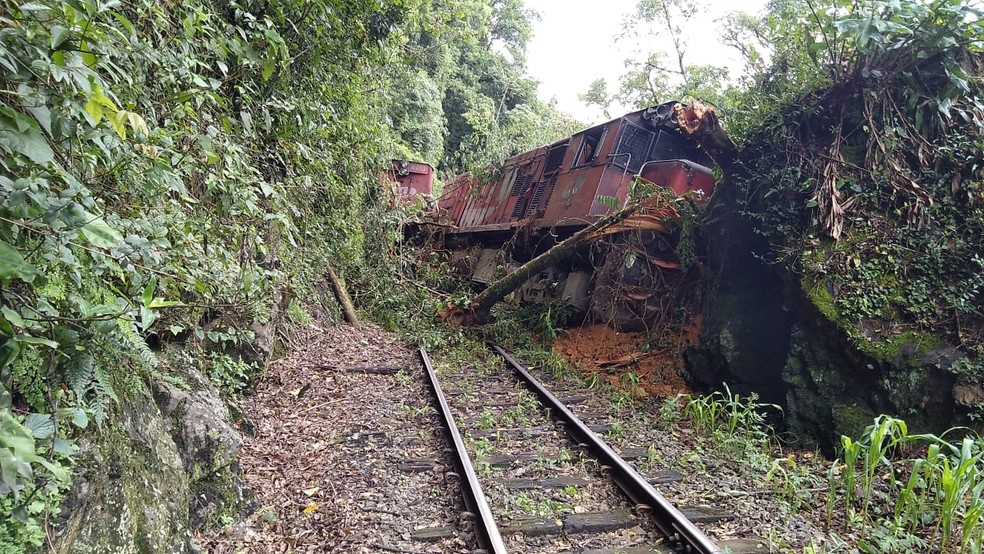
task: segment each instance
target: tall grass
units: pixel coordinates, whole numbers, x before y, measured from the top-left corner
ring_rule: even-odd
[[[690,420],[692,427],[702,435],[708,438],[715,454],[736,459],[742,459],[757,470],[767,471],[771,460],[768,456],[775,434],[768,422],[766,411],[772,409],[781,411],[780,407],[773,404],[758,403],[758,398],[754,393],[746,397],[732,392],[725,383],[723,391],[717,391],[709,395],[690,398],[684,408],[684,415]]]
[[[959,545],[959,552],[981,553],[984,542],[984,440],[975,436],[965,436],[957,442],[950,442],[944,437],[961,430],[955,429],[940,436],[928,434],[910,434],[904,421],[881,414],[858,440],[842,436],[841,447],[843,467],[839,474],[835,471],[829,472],[828,515],[832,517],[837,488],[841,488],[846,525],[870,529],[872,539],[879,539],[880,551],[902,552],[900,545],[910,539],[925,538],[942,552]]]

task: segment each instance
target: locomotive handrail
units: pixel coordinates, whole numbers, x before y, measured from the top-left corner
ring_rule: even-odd
[[[685,551],[703,554],[723,554],[723,550],[719,547],[663,496],[643,477],[592,431],[549,391],[542,386],[529,372],[503,349],[497,345],[489,344],[502,357],[551,410],[553,414],[564,422],[567,430],[575,439],[587,444],[599,461],[611,468],[611,476],[618,486],[636,503],[645,505],[650,508],[653,521],[667,537],[680,544]]]

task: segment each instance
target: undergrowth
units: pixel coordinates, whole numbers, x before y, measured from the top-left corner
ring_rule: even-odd
[[[775,546],[785,552],[819,553],[899,554],[915,552],[980,553],[984,544],[984,441],[966,429],[955,428],[942,435],[912,434],[903,420],[880,414],[857,438],[842,436],[838,459],[829,462],[812,453],[783,452],[765,413],[775,407],[758,404],[754,396],[743,398],[726,390],[698,397],[680,396],[667,402],[660,416],[668,423],[684,417],[695,431],[696,449],[719,458],[740,461],[746,469],[743,477],[749,489],[764,484],[774,492],[790,516],[805,511],[826,525],[824,534],[811,537],[808,545],[799,548],[784,543],[783,532],[774,533]]]

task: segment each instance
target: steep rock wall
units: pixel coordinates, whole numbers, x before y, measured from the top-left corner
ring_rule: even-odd
[[[80,440],[79,464],[71,493],[61,507],[66,519],[58,527],[53,549],[57,553],[89,554],[106,553],[181,553],[197,551],[190,534],[193,529],[213,522],[217,513],[241,509],[247,504],[245,492],[234,466],[234,460],[242,442],[219,395],[197,371],[187,370],[182,374],[147,382],[135,376],[117,388],[122,392],[115,418],[102,430],[93,430]]]
[[[941,432],[966,416],[953,399],[955,377],[946,370],[960,354],[954,348],[906,335],[879,349],[860,349],[818,304],[824,298],[808,288],[813,286],[781,265],[766,263],[770,247],[756,227],[754,199],[726,181],[720,184],[706,214],[707,255],[709,274],[700,344],[688,351],[686,371],[690,380],[701,388],[716,389],[726,382],[734,392],[745,394],[756,392],[763,401],[783,406],[785,426],[804,443],[816,444],[831,453],[841,434],[856,435],[880,412],[903,417],[914,428]]]

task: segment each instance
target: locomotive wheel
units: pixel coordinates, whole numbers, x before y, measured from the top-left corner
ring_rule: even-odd
[[[641,331],[651,329],[668,315],[664,312],[672,306],[681,277],[676,257],[666,237],[653,231],[627,233],[612,239],[603,263],[595,274],[595,283],[590,311],[594,318],[620,331]]]

